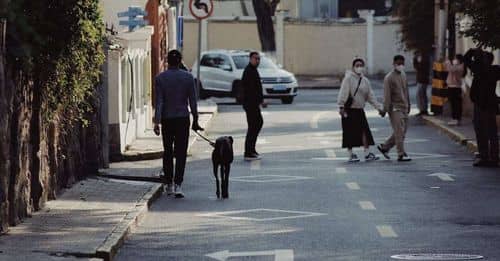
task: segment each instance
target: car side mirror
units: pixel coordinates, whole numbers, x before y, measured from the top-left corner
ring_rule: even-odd
[[[225,71],[232,71],[232,67],[229,65],[221,65],[219,68]]]

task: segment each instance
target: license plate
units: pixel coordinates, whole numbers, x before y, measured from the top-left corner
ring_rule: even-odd
[[[287,87],[283,85],[275,85],[274,87],[273,85],[273,90],[278,91],[283,91],[287,89]]]

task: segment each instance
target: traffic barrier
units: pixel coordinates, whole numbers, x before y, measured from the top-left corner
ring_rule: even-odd
[[[445,64],[440,62],[434,62],[433,65],[432,93],[431,102],[431,111],[436,115],[442,114],[443,110],[443,106],[447,100],[447,88],[446,84],[447,72],[445,68]]]

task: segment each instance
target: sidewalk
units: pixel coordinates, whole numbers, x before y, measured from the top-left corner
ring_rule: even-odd
[[[299,89],[340,89],[341,80],[339,77],[333,76],[297,76],[298,86],[299,84]]]
[[[468,151],[474,153],[478,151],[477,146],[476,140],[471,118],[463,118],[461,126],[448,126],[447,122],[452,119],[441,115],[439,116],[423,116],[422,118],[427,124],[436,128],[447,135],[452,139],[457,142],[467,147]]]
[[[161,158],[163,154],[163,146],[161,136],[156,136],[151,129],[146,132],[144,136],[137,139],[131,144],[123,154],[122,161],[139,161],[157,159]],[[201,127],[206,128],[208,127],[210,122],[217,112],[217,103],[209,99],[207,100],[198,101],[199,119],[199,123]],[[196,140],[198,138],[194,132],[190,131],[190,134],[188,150],[188,155],[192,145]]]
[[[77,183],[71,188],[65,191],[55,200],[47,202],[46,207],[17,226],[11,228],[7,234],[0,237],[0,260],[73,260],[79,258],[85,258],[77,260],[108,260],[112,258],[130,231],[134,226],[147,211],[150,204],[161,195],[163,189],[162,185],[142,182],[133,182],[94,177]]]

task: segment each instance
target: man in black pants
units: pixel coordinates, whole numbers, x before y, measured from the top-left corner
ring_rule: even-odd
[[[250,52],[250,61],[243,73],[242,81],[243,93],[243,107],[246,113],[248,128],[245,143],[245,151],[244,156],[245,160],[259,160],[260,157],[255,148],[258,136],[263,124],[263,120],[260,108],[261,105],[264,109],[267,105],[263,99],[263,93],[261,81],[259,73],[257,69],[260,63],[260,56],[258,52]]]
[[[190,123],[188,107],[188,101],[193,117],[193,121],[192,130],[203,130],[198,124],[198,116],[195,89],[195,81],[190,73],[179,69],[182,58],[181,53],[176,50],[173,50],[168,53],[168,69],[160,74],[155,79],[155,89],[156,101],[155,108],[154,129],[155,135],[160,135],[160,123],[164,149],[163,162],[163,169],[165,176],[161,177],[166,185],[167,195],[175,195],[176,199],[184,197],[181,187],[183,180],[186,161],[189,135],[189,127]],[[175,170],[175,179],[174,176],[174,166],[173,162],[174,154],[176,159]]]
[[[473,120],[479,152],[479,156],[476,160],[473,165],[478,167],[487,166],[498,166],[499,156],[499,149],[498,128],[496,124],[496,115],[498,112],[498,104],[495,91],[496,87],[496,83],[500,78],[500,67],[492,65],[494,58],[493,54],[489,52],[485,52],[479,49],[471,49],[464,55],[464,64],[473,72],[474,76],[473,82],[471,88],[470,97],[474,105],[474,115]]]

